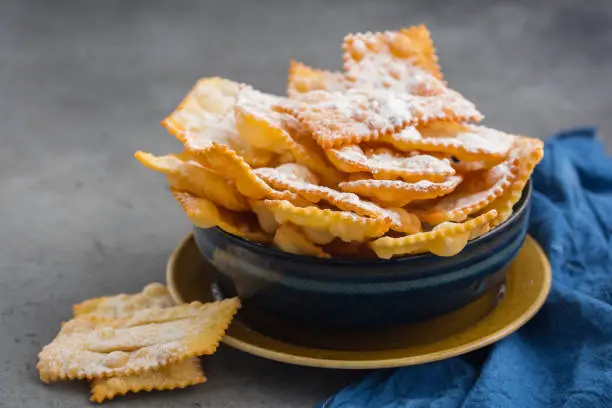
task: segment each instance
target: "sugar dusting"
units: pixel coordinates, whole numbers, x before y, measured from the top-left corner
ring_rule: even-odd
[[[399,59],[389,54],[381,53],[369,54],[358,62],[354,62],[347,64],[347,75],[358,87],[385,88],[417,95],[436,95],[444,92],[448,89],[443,82],[428,72],[414,65],[410,59]]]
[[[449,160],[445,158],[440,159],[433,156],[420,154],[407,157],[400,157],[387,153],[376,153],[367,157],[368,162],[373,170],[385,170],[411,173],[420,175],[431,174],[452,175],[454,172]]]
[[[441,179],[446,176],[453,175],[455,172],[449,160],[415,152],[407,154],[395,152],[389,149],[380,148],[376,149],[370,149],[366,152],[356,145],[347,145],[332,150],[334,157],[348,165],[358,167],[358,170],[366,170],[377,176],[382,178],[389,177],[404,177],[411,178],[420,177],[425,178],[434,176]]]
[[[93,299],[74,306],[75,315],[85,315],[108,318],[124,318],[133,315],[136,311],[149,308],[166,308],[176,305],[168,290],[165,286],[158,283],[153,283],[146,286],[141,293],[133,294],[122,294],[101,298]]]
[[[318,185],[308,181],[306,177],[302,176],[301,178],[295,174],[295,170],[301,171],[304,175],[304,171],[299,169],[299,167],[293,166],[294,172],[288,173],[286,164],[275,169],[269,168],[263,168],[255,170],[258,175],[276,188],[283,188],[301,195],[313,203],[323,200],[327,201],[341,210],[353,212],[360,216],[371,217],[375,219],[389,220],[393,229],[400,231],[414,230],[414,220],[400,211],[393,211],[385,209],[371,202],[363,200],[356,194],[346,192],[342,192],[323,186]]]
[[[205,304],[195,303],[162,309],[153,308],[136,311],[131,317],[120,319],[98,319],[87,316],[77,317],[64,325],[55,339],[41,351],[37,367],[44,382],[67,378],[88,378],[113,375],[128,375],[154,369],[196,355],[209,354],[215,349],[239,305],[237,299],[229,299],[225,301]]]
[[[446,220],[457,221],[463,221],[468,215],[477,211],[483,208],[502,194],[510,186],[513,175],[509,162],[506,161],[488,170],[481,170],[467,175],[461,185],[452,193],[443,197],[433,206],[422,212],[421,218],[430,223],[439,223]]]
[[[456,176],[452,176],[441,182],[434,182],[427,180],[421,180],[417,182],[407,182],[399,180],[380,180],[368,179],[351,181],[341,183],[341,187],[359,187],[361,186],[372,189],[382,189],[399,190],[419,192],[427,192],[438,189],[443,189],[452,187],[458,185],[462,178]]]
[[[236,102],[236,107],[242,109],[254,116],[269,123],[274,126],[281,127],[284,120],[291,117],[284,113],[278,112],[272,108],[282,102],[285,98],[270,94],[267,94],[256,90],[251,87],[246,86],[242,88],[238,94]]]
[[[354,138],[365,138],[402,129],[420,122],[451,117],[465,120],[481,117],[479,113],[471,103],[465,104],[455,93],[447,92],[432,96],[418,96],[386,89],[355,88],[344,92],[312,91],[301,96],[297,105],[297,115],[313,132],[321,144],[328,147]]]
[[[457,147],[474,154],[496,154],[503,155],[507,154],[515,139],[515,136],[496,130],[482,126],[476,125],[453,125],[446,128],[442,125],[426,126],[421,128],[422,140]]]

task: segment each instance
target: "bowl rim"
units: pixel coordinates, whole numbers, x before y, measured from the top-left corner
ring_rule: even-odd
[[[377,267],[416,260],[423,260],[429,258],[433,260],[441,258],[431,253],[427,253],[411,255],[407,255],[388,259],[361,259],[339,258],[322,258],[306,255],[299,255],[285,252],[274,247],[254,242],[227,232],[218,227],[211,228],[225,237],[229,240],[245,249],[260,253],[269,257],[279,258],[286,261],[297,262],[308,262],[311,264],[345,266],[358,265],[361,267],[368,266]],[[511,224],[517,218],[527,209],[531,199],[532,193],[532,181],[530,178],[523,189],[520,200],[515,204],[513,214],[506,220],[488,232],[468,242],[464,249],[474,246],[492,236],[503,233],[504,228]],[[198,226],[193,228],[200,229]]]

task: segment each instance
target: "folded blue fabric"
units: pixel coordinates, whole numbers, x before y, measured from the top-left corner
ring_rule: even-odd
[[[523,328],[487,349],[464,356],[426,365],[374,372],[355,385],[350,386],[323,402],[320,407],[414,408],[419,407],[453,408],[460,407],[528,408],[533,407],[612,407],[612,158],[605,156],[603,144],[597,140],[593,129],[579,129],[557,135],[546,141],[544,158],[533,174],[534,188],[529,232],[542,246],[550,259],[553,272],[552,292],[540,312]]]

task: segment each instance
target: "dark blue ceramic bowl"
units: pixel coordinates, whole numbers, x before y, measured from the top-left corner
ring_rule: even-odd
[[[531,183],[529,181],[510,219],[488,233],[468,243],[462,252],[452,257],[441,257],[430,254],[401,257],[387,260],[324,259],[290,254],[231,235],[217,228],[207,229],[194,228],[195,240],[200,251],[216,268],[215,287],[224,296],[241,296],[244,311],[253,309],[298,322],[336,328],[352,328],[377,327],[401,323],[409,323],[434,317],[460,308],[492,291],[500,291],[505,281],[505,269],[517,254],[525,239],[530,209]]]

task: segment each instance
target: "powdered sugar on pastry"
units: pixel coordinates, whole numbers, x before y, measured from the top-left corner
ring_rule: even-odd
[[[196,302],[164,309],[147,309],[136,312],[133,316],[122,319],[100,319],[87,316],[78,317],[64,324],[56,338],[40,352],[37,367],[42,381],[49,382],[65,379],[102,378],[111,376],[136,375],[146,371],[153,370],[197,356],[213,353],[240,304],[239,300],[235,298],[219,302],[204,304]]]
[[[373,180],[367,179],[344,182],[339,184],[339,188],[344,191],[356,193],[361,196],[371,197],[375,201],[387,206],[398,207],[402,207],[415,200],[431,199],[451,193],[458,186],[462,179],[460,176],[452,176],[442,182],[433,182],[426,180],[413,183],[397,180]]]
[[[273,106],[286,99],[277,96],[260,92],[245,86],[238,95],[235,111],[235,116],[239,133],[252,146],[279,154],[289,152],[296,162],[308,167],[318,174],[330,185],[337,184],[341,178],[340,174],[328,163],[321,148],[315,143],[311,136],[295,118],[290,115],[274,110]]]
[[[434,225],[446,221],[463,221],[470,215],[482,209],[502,194],[511,184],[515,176],[513,170],[517,164],[516,160],[511,162],[504,162],[488,170],[483,170],[467,174],[461,184],[450,194],[440,198],[435,203],[427,205],[423,210],[412,209],[416,215],[425,222]]]
[[[418,130],[414,128],[408,128],[403,131],[383,136],[380,141],[392,144],[395,148],[404,151],[420,150],[426,152],[440,152],[455,156],[458,160],[475,161],[482,161],[494,165],[504,160],[514,140],[515,136],[481,126],[442,121],[433,121],[418,127]]]
[[[370,149],[366,152],[360,147],[356,145],[349,145],[336,148],[328,149],[326,153],[333,164],[339,169],[346,172],[370,172],[377,179],[392,179],[400,178],[406,181],[417,181],[421,180],[442,181],[448,176],[454,175],[455,171],[451,165],[449,160],[445,158],[439,158],[425,154],[398,153],[385,148]]]
[[[450,94],[444,94],[433,96],[418,96],[381,89],[351,89],[345,92],[332,92],[320,90],[309,92],[294,101],[289,101],[279,105],[278,109],[292,114],[308,129],[323,148],[329,148],[344,144],[355,144],[363,141],[376,140],[383,135],[393,134],[408,126],[436,119],[455,120],[471,120],[481,116],[473,107],[467,106]]]
[[[84,315],[107,318],[124,318],[133,315],[136,311],[151,308],[157,308],[162,309],[176,305],[167,287],[159,283],[152,283],[144,287],[141,293],[131,294],[121,294],[113,296],[109,296],[90,299],[79,304],[73,306],[73,311],[75,316]]]
[[[401,29],[397,31],[371,32],[352,34],[345,36],[343,44],[343,59],[346,70],[350,71],[351,66],[366,61],[374,56],[385,55],[395,59],[407,66],[418,68],[441,80],[442,74],[438,61],[438,57],[429,31],[424,24]]]
[[[392,230],[404,232],[411,232],[421,227],[416,225],[414,218],[404,211],[385,209],[371,202],[362,200],[356,194],[340,192],[330,188],[316,184],[312,174],[307,174],[307,169],[295,164],[288,164],[273,168],[260,168],[255,171],[261,178],[276,188],[286,189],[300,195],[313,203],[318,203],[323,199],[343,211],[350,211],[361,216],[390,221]]]
[[[275,155],[267,151],[256,148],[245,141],[237,132],[233,110],[239,90],[245,86],[222,78],[207,78],[199,81],[171,115],[164,119],[161,123],[190,150],[204,152],[216,145],[222,145],[234,151],[244,159],[248,164],[256,166],[267,165]]]

